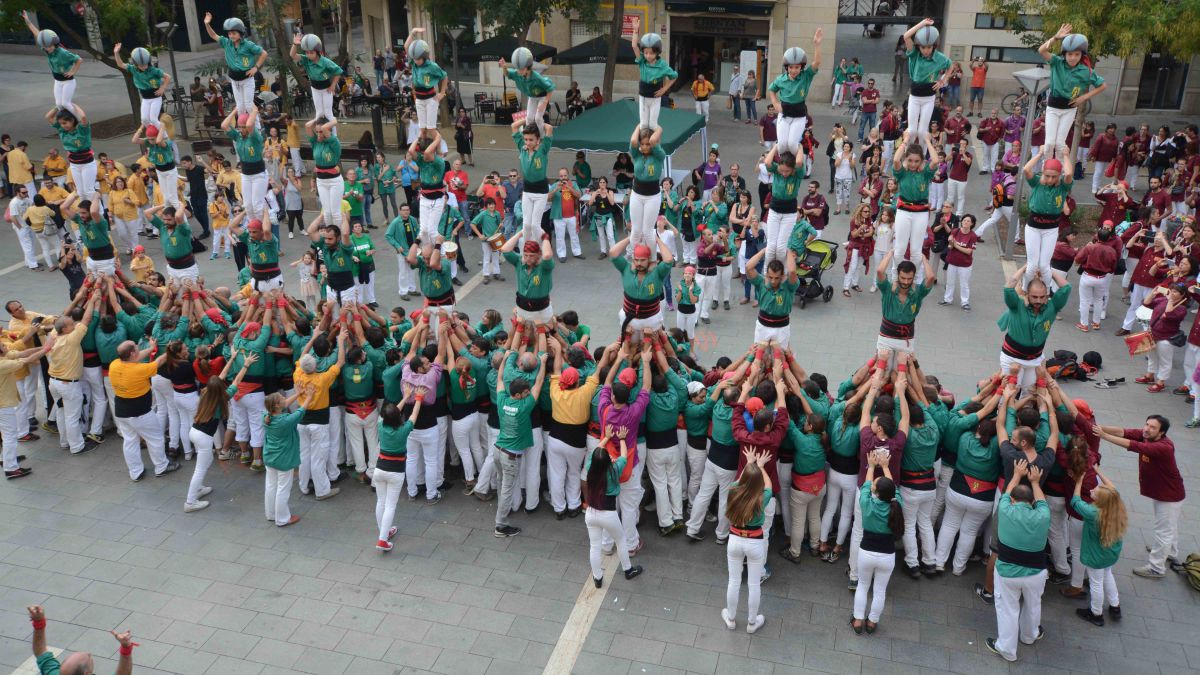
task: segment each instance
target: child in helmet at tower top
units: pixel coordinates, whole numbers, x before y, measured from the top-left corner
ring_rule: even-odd
[[[1095,72],[1088,54],[1089,41],[1084,35],[1072,32],[1072,24],[1062,24],[1058,32],[1039,47],[1039,54],[1049,63],[1051,76],[1049,97],[1046,113],[1044,147],[1049,148],[1048,158],[1066,159],[1061,156],[1060,146],[1066,146],[1070,128],[1074,123],[1078,107],[1107,88],[1102,77]],[[1053,42],[1062,39],[1061,55],[1052,55],[1049,50]]]
[[[780,114],[776,123],[777,135],[777,152],[789,152],[796,156],[801,154],[801,143],[808,118],[806,100],[813,79],[818,72],[821,61],[821,46],[823,39],[823,29],[817,28],[813,38],[813,60],[810,68],[806,52],[801,47],[790,47],[783,53],[784,72],[775,78],[768,87],[768,97]]]
[[[418,36],[424,32],[423,28],[418,27],[412,29],[405,43],[405,48],[410,60],[415,105],[421,138],[432,138],[436,129],[439,102],[446,96],[447,74],[432,58],[432,53],[429,44]]]
[[[634,19],[631,39],[632,47],[637,56],[636,62],[639,68],[639,127],[652,130],[658,126],[658,118],[661,105],[661,97],[667,93],[678,77],[678,73],[669,66],[662,57],[663,43],[661,36],[655,33],[647,33],[638,38],[640,30],[640,17]]]
[[[46,53],[54,81],[53,90],[56,107],[60,110],[71,111],[73,95],[76,85],[75,76],[82,64],[82,59],[77,55],[61,47],[59,37],[52,29],[39,30],[32,22],[28,11],[22,11],[21,15],[34,37],[36,46]]]
[[[936,48],[940,36],[932,18],[925,18],[905,32],[902,37],[907,51],[907,62],[911,86],[908,102],[908,130],[910,139],[923,145],[930,134],[929,129],[937,92],[945,85],[945,75],[952,65],[951,60]],[[897,148],[897,155],[902,151]]]
[[[122,43],[118,42],[113,46],[113,55],[119,69],[129,71],[134,85],[138,90],[141,98],[140,117],[142,125],[158,125],[162,106],[162,96],[172,82],[170,76],[153,64],[150,52],[141,46],[132,50],[129,63],[125,63],[120,56]]]
[[[514,82],[517,89],[527,97],[526,116],[525,124],[536,124],[540,130],[544,132],[543,117],[548,101],[548,96],[556,87],[550,79],[533,70],[534,58],[532,53],[527,47],[518,47],[512,54],[511,69],[503,58],[498,62],[506,77]]]

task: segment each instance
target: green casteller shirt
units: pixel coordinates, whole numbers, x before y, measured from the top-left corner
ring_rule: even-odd
[[[1070,195],[1072,183],[1061,180],[1057,185],[1044,185],[1040,183],[1041,175],[1040,173],[1026,179],[1031,190],[1029,198],[1029,208],[1031,213],[1040,215],[1057,216],[1062,213],[1066,198]]]
[[[951,60],[942,52],[935,49],[928,58],[922,56],[919,47],[915,47],[907,52],[907,63],[910,80],[912,84],[933,84],[937,80],[940,73],[947,70],[951,67]]]
[[[803,218],[798,218],[789,237],[787,244],[787,248],[795,253],[798,261],[802,260],[808,244],[811,239],[819,238],[819,234],[807,219]]]
[[[48,61],[52,73],[61,75],[65,75],[73,67],[76,62],[80,60],[79,56],[59,46],[54,50],[47,54]]]
[[[309,142],[312,148],[313,157],[316,167],[326,169],[333,168],[337,168],[340,162],[341,150],[341,143],[337,136],[332,135],[323,141],[314,136],[309,136]]]
[[[1085,502],[1081,497],[1072,495],[1071,506],[1080,516],[1084,523],[1083,528],[1080,560],[1087,567],[1094,569],[1102,569],[1113,566],[1119,559],[1124,544],[1120,539],[1107,547],[1103,546],[1100,538],[1099,509],[1093,505]]]
[[[778,170],[778,162],[773,162],[768,168],[772,175],[771,190],[772,201],[788,201],[793,202],[797,200],[800,193],[800,187],[804,180],[803,176],[800,171],[795,170],[788,176],[783,176]]]
[[[418,166],[419,180],[422,189],[433,190],[444,188],[444,175],[446,172],[446,162],[443,158],[436,156],[431,160],[425,158],[424,154],[418,154],[415,160]]]
[[[620,476],[627,464],[627,457],[620,457],[613,460],[606,477],[606,484],[605,495],[611,497],[619,495],[620,491]],[[593,453],[589,452],[586,457],[585,463],[582,471],[581,480],[586,481],[592,463]]]
[[[92,145],[92,133],[90,124],[77,124],[73,129],[69,131],[56,121],[51,125],[57,132],[64,149],[68,152],[82,152],[91,149]]]
[[[396,457],[406,457],[407,451],[407,440],[414,427],[412,420],[407,420],[398,427],[388,426],[381,420],[378,425],[378,432],[379,448],[381,453]]]
[[[460,210],[450,207],[446,207],[443,211],[437,230],[438,233],[447,241],[452,241],[454,229],[463,221]]]
[[[703,214],[705,223],[713,232],[715,237],[717,228],[728,226],[729,208],[723,201],[715,204],[711,201],[705,203],[703,207]]]
[[[418,90],[428,91],[436,88],[442,80],[446,78],[447,74],[438,64],[426,57],[424,63],[411,63],[411,67],[413,87]]]
[[[311,60],[307,55],[302,53],[299,60],[300,65],[303,67],[310,82],[323,82],[328,81],[331,85],[333,78],[344,74],[343,69],[330,59],[325,56],[319,56],[317,60]]]
[[[712,408],[711,425],[711,440],[726,446],[735,444],[732,427],[733,408],[725,404],[723,400],[717,400]]]
[[[1021,346],[1032,348],[1044,346],[1058,314],[1066,304],[1071,291],[1071,285],[1067,284],[1057,289],[1039,313],[1034,314],[1032,309],[1020,298],[1015,289],[1008,287],[1004,288],[1004,299],[1008,310],[997,322],[1000,329],[1006,331],[1006,336]]]
[[[750,282],[756,292],[756,296],[759,302],[759,311],[770,316],[785,317],[789,315],[794,303],[795,292],[799,286],[799,282],[792,283],[785,277],[778,288],[772,288],[763,274],[757,274]]]
[[[346,401],[358,401],[373,400],[375,396],[374,391],[374,365],[368,360],[361,364],[348,364],[343,367],[340,374],[344,393]]]
[[[871,490],[872,484],[868,480],[860,488],[859,503],[862,514],[862,527],[864,531],[879,534],[887,534],[891,532],[888,522],[890,511],[890,503],[882,501],[872,494]],[[902,497],[897,489],[895,496],[896,502],[902,504]]]
[[[331,274],[342,272],[353,272],[355,265],[353,258],[354,252],[352,248],[339,242],[331,249],[326,246],[322,243],[319,248],[327,272]]]
[[[484,238],[489,237],[497,232],[501,223],[500,213],[496,211],[482,210],[472,219],[471,224],[477,228]]]
[[[472,368],[472,375],[468,378],[461,378],[458,373],[454,371],[448,373],[450,387],[449,388],[449,398],[451,403],[461,405],[473,402],[478,398],[479,380],[475,375],[474,365]]]
[[[387,241],[402,254],[406,254],[414,243],[419,235],[420,228],[416,218],[410,215],[407,219],[398,216],[389,223],[385,235]]]
[[[161,145],[157,143],[152,143],[144,140],[141,145],[147,150],[147,157],[152,164],[156,167],[168,166],[174,164],[175,153],[175,143],[169,139],[166,144]]]
[[[639,66],[639,80],[660,89],[667,79],[678,79],[678,73],[667,64],[660,54],[653,63],[649,62],[639,50],[635,63]]]
[[[649,155],[643,154],[635,141],[630,143],[630,153],[634,166],[634,176],[637,181],[658,183],[664,176],[663,172],[666,154],[661,145],[654,145]]]
[[[549,153],[553,137],[549,135],[543,135],[536,149],[532,153],[525,148],[522,132],[518,131],[512,134],[512,138],[519,153],[520,168],[523,179],[526,183],[545,181]]]
[[[402,360],[395,364],[386,368],[383,373],[384,400],[393,403],[398,403],[403,398],[403,394],[401,382],[402,372],[404,361]],[[380,438],[380,447],[385,447],[382,436]]]
[[[581,191],[585,189],[589,186],[593,176],[591,166],[585,161],[577,161],[573,164],[572,173],[576,185]]]
[[[911,427],[906,439],[906,443],[900,468],[905,471],[926,471],[932,468],[936,460],[937,451],[940,443],[941,433],[940,429],[933,419],[926,417],[926,421],[923,425]]]
[[[235,45],[227,36],[219,36],[218,43],[222,47],[228,69],[243,72],[255,66],[258,55],[264,51],[260,46],[250,40],[242,39]]]
[[[689,398],[685,398],[683,412],[687,435],[695,437],[703,437],[708,435],[713,409],[716,403],[711,397],[711,390],[706,390],[704,402],[697,404]]]
[[[343,181],[343,198],[349,205],[349,215],[352,217],[361,217],[363,214],[363,186],[355,181]]]
[[[927,286],[923,283],[914,283],[909,291],[907,300],[902,302],[897,292],[892,285],[891,281],[886,278],[877,282],[880,293],[882,308],[882,315],[885,320],[902,325],[913,324],[920,310],[923,299],[932,291],[932,286]]]
[[[860,432],[857,420],[848,424],[844,419],[845,402],[839,402],[832,406],[826,415],[827,425],[829,432],[831,452],[840,456],[845,457],[856,456],[859,450],[860,440]]]
[[[86,249],[97,249],[113,245],[109,233],[109,225],[108,221],[102,218],[94,221],[83,221],[80,217],[76,217],[75,221],[79,226],[82,241]]]
[[[521,398],[514,398],[506,391],[497,391],[497,407],[499,419],[499,432],[496,442],[498,447],[519,455],[533,445],[531,414],[538,402],[532,395],[526,395]]]
[[[677,428],[679,414],[682,408],[682,402],[686,397],[686,383],[673,370],[668,370],[666,374],[667,386],[664,392],[659,393],[651,389],[643,423],[644,432],[662,432]]]
[[[251,130],[249,134],[243,135],[238,129],[234,128],[227,131],[226,135],[233,141],[238,158],[242,163],[259,162],[263,161],[263,150],[264,140],[260,131],[256,129]]]
[[[350,234],[351,247],[360,264],[373,264],[373,254],[374,248],[373,243],[369,234],[364,233],[362,234]]]
[[[764,488],[761,508],[755,510],[754,514],[748,522],[740,524],[734,523],[729,524],[740,529],[750,529],[761,528],[765,521],[765,510],[773,494],[772,490],[768,488]],[[736,482],[729,486],[730,491],[740,485]]]
[[[771,91],[776,92],[781,103],[804,103],[812,82],[819,69],[806,67],[793,80],[785,71],[777,76],[767,88]]]
[[[130,73],[135,88],[145,91],[154,91],[163,85],[164,79],[164,72],[159,68],[155,66],[150,66],[143,70],[139,68],[133,63],[127,63],[125,70]]]
[[[996,482],[1001,475],[1002,465],[998,444],[994,440],[986,446],[982,445],[974,433],[965,433],[960,436],[955,466],[956,471],[966,476],[988,482]],[[989,491],[985,498],[990,501],[993,493]]]
[[[1104,83],[1104,79],[1082,61],[1073,68],[1067,65],[1065,58],[1060,55],[1053,55],[1049,61],[1051,76],[1050,95],[1068,99],[1072,99]]]
[[[1024,552],[1042,552],[1046,547],[1051,518],[1048,503],[1042,498],[1031,505],[1023,503],[1013,503],[1009,495],[1005,494],[1000,498],[997,515],[999,541],[1004,545]],[[1000,576],[1011,578],[1030,576],[1040,573],[1044,570],[1026,567],[998,560],[994,568]]]
[[[436,270],[430,267],[423,256],[418,255],[419,284],[422,295],[428,298],[438,298],[452,291],[451,280],[449,265],[444,260],[440,270]]]
[[[647,272],[643,278],[639,279],[630,262],[623,256],[610,257],[611,264],[621,273],[623,290],[630,299],[646,302],[661,298],[664,290],[664,280],[670,275],[671,265],[663,262],[659,262]]]
[[[927,164],[925,168],[917,171],[910,171],[902,167],[893,171],[898,183],[898,195],[900,200],[909,203],[923,203],[929,201],[929,185],[937,170],[931,164]]]
[[[306,410],[302,407],[295,411],[273,416],[263,413],[265,432],[265,440],[263,450],[263,460],[265,465],[280,471],[290,471],[300,466],[300,453],[297,427]]]
[[[164,256],[169,260],[175,260],[192,256],[191,231],[186,222],[177,222],[173,229],[168,229],[167,225],[157,215],[151,218],[150,223],[159,234],[163,248]]]
[[[508,79],[513,81],[517,89],[527,97],[536,98],[544,97],[556,89],[552,81],[531,68],[528,75],[523,75],[515,68],[506,68],[505,75]]]
[[[376,180],[376,190],[379,195],[395,194],[396,187],[393,181],[395,177],[395,169],[389,165],[381,171],[377,171],[375,176]]]
[[[555,267],[555,262],[552,258],[542,260],[531,268],[527,267],[522,260],[522,256],[512,251],[508,251],[503,254],[506,261],[514,266],[517,278],[516,283],[516,289],[517,295],[531,299],[540,299],[549,297],[552,287],[552,273]]]
[[[792,473],[796,475],[807,475],[822,471],[825,467],[826,461],[825,452],[819,436],[815,434],[805,433],[793,423],[789,423],[787,438],[790,442],[793,449]],[[789,479],[780,475],[781,480]]]
[[[279,242],[273,237],[268,240],[255,241],[247,231],[243,231],[239,236],[240,241],[247,246],[250,263],[257,266],[268,266],[273,264],[277,266],[279,261]]]

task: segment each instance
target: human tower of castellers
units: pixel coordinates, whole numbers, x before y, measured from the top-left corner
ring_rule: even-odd
[[[1069,597],[1090,600],[1076,612],[1095,627],[1122,617],[1113,572],[1128,523],[1123,497],[1100,468],[1101,444],[1137,453],[1141,495],[1153,504],[1155,534],[1139,576],[1160,580],[1175,555],[1184,490],[1165,416],[1150,414],[1139,429],[1103,425],[1084,399],[1067,397],[1044,367],[1043,347],[1073,288],[1050,262],[1074,167],[1064,142],[1080,101],[1103,82],[1090,70],[1087,39],[1064,26],[1040,48],[1052,73],[1045,142],[1023,168],[1032,212],[1024,236],[1029,262],[1005,286],[999,365],[970,392],[948,392],[917,355],[914,325],[937,276],[921,249],[932,221],[930,113],[950,63],[928,18],[904,33],[909,72],[908,123],[891,165],[899,190],[889,210],[895,241],[873,272],[883,308],[876,351],[834,388],[790,349],[790,314],[799,281],[797,260],[814,231],[796,208],[802,179],[796,160],[808,118],[805,100],[821,62],[822,31],[812,37],[813,54],[791,46],[768,94],[779,112],[778,141],[765,155],[772,184],[764,238],[743,269],[758,302],[753,344],[702,366],[692,349],[697,309],[709,303],[716,267],[730,258],[726,228],[707,227],[678,284],[669,281],[677,251],[659,231],[665,154],[660,145],[659,102],[676,78],[653,32],[634,38],[640,75],[638,122],[628,144],[634,167],[627,235],[605,251],[623,290],[617,341],[595,345],[576,311],[555,314],[550,297],[556,264],[551,235],[540,227],[551,189],[546,173],[553,128],[540,121],[553,85],[535,71],[529,50],[516,49],[506,74],[528,98],[527,115],[511,126],[524,186],[520,232],[505,240],[493,198],[471,222],[495,280],[501,257],[513,267],[517,291],[510,321],[491,308],[474,324],[455,307],[453,227],[436,116],[447,83],[418,27],[406,40],[421,136],[406,151],[419,168],[419,210],[391,221],[387,240],[397,249],[401,281],[415,274],[424,301],[420,309],[375,311],[371,239],[342,207],[341,151],[329,88],[340,74],[315,34],[298,37],[296,54],[312,82],[316,117],[304,124],[313,154],[320,213],[306,229],[313,244],[300,263],[300,293],[287,293],[265,199],[264,143],[250,84],[266,56],[235,17],[217,35],[206,14],[205,26],[223,48],[236,106],[224,123],[240,164],[240,205],[223,214],[232,238],[247,248],[236,286],[219,288],[200,276],[193,254],[189,211],[179,195],[172,140],[157,121],[168,77],[137,47],[126,65],[143,96],[142,125],[135,136],[157,172],[156,202],[143,210],[168,260],[165,277],[146,264],[143,251],[126,260],[109,223],[121,223],[122,205],[98,191],[88,118],[72,97],[78,61],[51,31],[32,28],[54,74],[54,106],[47,114],[68,155],[71,190],[59,213],[81,246],[87,267],[66,309],[47,317],[11,301],[0,366],[0,417],[6,478],[21,478],[17,442],[35,438],[37,385],[48,376],[48,429],[74,455],[102,443],[106,419],[115,422],[130,478],[159,477],[194,463],[182,508],[189,513],[207,508],[205,478],[214,460],[239,462],[264,475],[264,516],[279,528],[301,521],[288,510],[293,488],[322,502],[336,496],[347,477],[375,490],[378,551],[391,551],[399,496],[436,505],[446,494],[445,463],[461,465],[467,495],[496,504],[495,537],[516,537],[513,513],[539,511],[545,488],[556,520],[585,516],[594,586],[603,586],[602,554],[617,554],[626,580],[641,575],[639,515],[653,513],[659,535],[713,540],[728,550],[729,582],[722,622],[735,630],[744,565],[749,592],[744,629],[753,634],[765,624],[759,602],[772,528],[784,530],[778,555],[790,563],[847,560],[854,633],[876,633],[901,541],[904,571],[913,578],[963,574],[980,538],[987,565],[976,594],[996,607],[997,635],[986,646],[1007,661],[1043,635],[1039,605],[1047,579]],[[1175,333],[1190,290],[1172,282],[1142,293],[1164,342]],[[952,245],[969,261],[976,240],[965,217]],[[676,306],[678,327],[665,326],[663,300]],[[1114,252],[1104,229],[1093,246]],[[1112,272],[1084,265],[1085,278]],[[647,474],[654,496],[642,507]]]

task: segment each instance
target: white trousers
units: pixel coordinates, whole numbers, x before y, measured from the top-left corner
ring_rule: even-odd
[[[992,513],[992,501],[975,499],[961,494],[953,490],[948,490],[946,494],[945,510],[937,538],[936,561],[937,566],[944,568],[950,557],[950,550],[957,534],[958,540],[954,553],[952,572],[956,575],[962,575],[981,526]]]
[[[304,163],[300,155],[300,148],[290,148],[291,162],[291,166],[296,170],[296,174],[298,177],[304,175]]]
[[[851,534],[848,563],[848,575],[851,580],[858,582],[859,557],[863,535],[862,516],[861,504],[859,499],[860,493],[856,487],[852,496],[854,519]]]
[[[576,448],[552,436],[547,439],[546,449],[547,467],[551,506],[556,513],[560,513],[566,509],[578,509],[581,503],[581,483],[580,474],[586,452],[585,448]]]
[[[821,543],[820,535],[821,531],[821,502],[828,489],[828,484],[815,494],[793,488],[789,490],[790,516],[792,530],[790,534],[790,549],[794,553],[799,555],[806,528],[811,550],[817,550]],[[782,473],[779,480],[786,481],[790,485],[791,476],[784,477]]]
[[[676,327],[685,332],[689,339],[694,339],[696,335],[696,326],[700,315],[699,311],[694,310],[691,314],[676,312]]]
[[[141,453],[140,444],[144,439],[155,474],[161,474],[167,467],[169,462],[164,451],[162,429],[156,416],[151,411],[137,417],[117,417],[116,422],[119,433],[123,440],[123,452],[130,478],[135,478],[144,471]]]
[[[920,263],[923,259],[922,246],[925,239],[929,221],[929,212],[913,212],[897,209],[895,213],[895,218],[893,242],[893,254],[890,277],[894,280],[897,266],[901,260],[908,259],[913,261],[920,269]],[[921,276],[919,268],[917,277]]]
[[[761,584],[768,548],[768,539],[752,539],[730,534],[727,545],[728,580],[726,594],[726,616],[735,617],[739,600],[743,564],[745,564],[748,590],[747,596],[748,608],[748,622],[757,623],[758,619],[761,594]]]
[[[1037,377],[1036,369],[1044,362],[1044,355],[1034,359],[1018,359],[1001,352],[999,361],[1002,372],[1008,373],[1013,365],[1019,366],[1017,378],[1017,392],[1029,391],[1036,383]]]
[[[929,198],[931,213],[937,213],[940,209],[945,200],[946,194],[946,181],[941,182],[933,181],[929,183]]]
[[[190,428],[199,403],[199,396],[198,392],[183,393],[173,392],[172,404],[179,422],[179,434],[183,450],[186,457],[191,457],[194,451],[191,439]]]
[[[687,533],[698,534],[701,528],[714,494],[718,495],[718,500],[716,537],[721,540],[729,536],[729,522],[726,515],[726,501],[729,487],[735,478],[736,471],[723,469],[706,459],[700,484],[696,496],[691,503],[691,512],[687,524]]]
[[[20,398],[20,403],[18,407],[18,436],[22,436],[30,431],[30,419],[36,427],[36,416],[38,392],[42,383],[40,362],[28,365],[29,375],[17,382]]]
[[[1054,286],[1052,279],[1052,270],[1050,263],[1057,241],[1059,232],[1058,228],[1041,229],[1027,223],[1024,230],[1027,255],[1027,262],[1024,277],[1024,283],[1025,287],[1040,273],[1040,278],[1049,288]]]
[[[774,260],[786,262],[788,250],[787,246],[799,214],[795,213],[781,214],[772,209],[768,213],[765,234],[765,244],[766,252],[764,258],[764,266]]]
[[[990,175],[995,169],[999,156],[1000,143],[998,142],[990,145],[983,143],[982,162],[982,167],[985,172]]]
[[[1048,544],[1054,569],[1060,574],[1071,574],[1072,568],[1067,553],[1067,549],[1069,537],[1068,530],[1068,522],[1070,518],[1066,510],[1066,497],[1047,495],[1046,500],[1051,512],[1050,527],[1048,533]],[[1074,547],[1077,559],[1079,549]]]
[[[639,459],[635,465],[628,481],[621,484],[621,491],[618,497],[618,509],[620,513],[624,538],[618,545],[624,545],[627,550],[632,551],[640,544],[640,538],[637,527],[641,503],[644,492],[642,485],[642,477],[645,470],[645,464],[646,450],[644,446],[639,445],[638,450]],[[606,547],[611,543],[606,535],[603,540]],[[535,443],[537,434],[535,429]]]
[[[696,114],[702,116],[706,123],[709,121],[710,103],[707,99],[703,101],[695,101],[695,110]]]
[[[639,107],[639,127],[652,129],[658,125],[658,121],[661,104],[661,97],[645,97],[639,95],[638,99]]]
[[[1130,299],[1130,303],[1122,324],[1122,327],[1127,330],[1132,330],[1136,320],[1136,310],[1143,305],[1144,300],[1151,290],[1150,288],[1139,284],[1133,284]],[[1137,261],[1135,259],[1131,264],[1136,265]],[[1126,286],[1123,282],[1122,287]]]
[[[386,541],[394,520],[397,504],[400,496],[403,491],[406,476],[404,472],[385,471],[375,467],[372,476],[372,484],[375,489],[376,497],[376,509],[375,513],[378,530],[378,537],[380,541]]]
[[[526,191],[522,193],[522,214],[523,218],[521,235],[524,241],[540,242],[542,218],[547,206],[548,195],[544,193],[533,193]]]
[[[329,465],[329,424],[299,424],[298,430],[301,460],[299,471],[299,481],[301,493],[307,494],[305,488],[311,479],[313,486],[313,491],[318,497],[323,496],[330,491],[330,470],[336,471],[337,467]]]
[[[160,426],[166,434],[165,439],[169,448],[179,448],[180,440],[180,421],[177,408],[174,404],[174,390],[170,380],[160,375],[154,375],[151,380],[154,403],[154,410],[158,418]],[[183,424],[189,424],[189,420]]]
[[[264,394],[259,391],[246,394],[239,399],[234,399],[231,404],[231,415],[234,419],[236,426],[235,440],[240,443],[249,443],[251,448],[263,448],[264,434],[263,420],[264,406]]]
[[[685,433],[683,443],[686,447],[685,453],[688,476],[687,487],[689,504],[694,503],[700,488],[707,458],[707,439],[705,442],[706,448],[694,448],[687,444]]]
[[[265,469],[264,504],[265,515],[268,520],[274,521],[277,526],[287,525],[290,521],[291,515],[289,502],[293,479],[293,470],[281,471],[268,466]]]
[[[718,278],[716,274],[710,275],[698,274],[695,278],[697,283],[700,287],[701,292],[698,307],[697,307],[699,318],[707,319],[710,314],[710,310],[711,302],[715,300],[717,292]]]
[[[1118,588],[1112,570],[1112,566],[1100,569],[1088,567],[1086,573],[1089,584],[1090,598],[1090,609],[1093,615],[1101,615],[1106,606],[1119,607],[1120,603]]]
[[[613,230],[613,219],[610,214],[609,216],[598,217],[594,222],[596,230],[599,249],[605,254],[616,242]]]
[[[820,535],[820,541],[827,541],[832,531],[834,515],[840,511],[836,533],[836,545],[842,546],[851,530],[851,521],[854,514],[853,504],[858,498],[856,474],[844,474],[830,469],[827,477],[826,496],[826,504],[822,516]]]
[[[189,439],[189,443],[195,453],[195,466],[189,485],[185,504],[196,504],[200,499],[200,490],[204,487],[204,483],[207,473],[213,462],[214,448],[217,437],[192,427],[186,435]],[[221,428],[218,424],[218,434]]]
[[[397,253],[398,275],[398,294],[413,294],[417,292],[416,276],[416,271],[408,263],[406,259],[407,252]]]
[[[318,198],[325,224],[341,224],[341,204],[344,193],[344,183],[341,177],[320,177],[316,178]]]
[[[60,109],[69,110],[73,110],[73,97],[77,84],[77,80],[73,78],[65,81],[53,80],[53,94],[56,106]]]
[[[310,87],[314,109],[314,118],[324,117],[329,121],[335,121],[336,119],[334,112],[334,96],[332,88],[322,89],[318,89]]]
[[[939,460],[938,462],[939,466],[937,474],[935,496],[931,516],[932,522],[937,523],[941,518],[944,510],[946,495],[950,481],[954,472],[954,467],[947,465]]]
[[[1183,502],[1166,502],[1151,500],[1154,512],[1154,539],[1148,557],[1149,566],[1156,571],[1165,572],[1167,568],[1167,557],[1178,559],[1178,531],[1179,519]]]
[[[630,197],[629,216],[630,238],[630,246],[644,244],[657,253],[657,237],[655,225],[659,212],[662,200],[661,192],[653,196],[646,196],[631,192]]]
[[[540,106],[545,99],[545,96],[538,97],[526,96],[526,124],[533,124],[537,126],[540,134],[544,134],[544,120],[543,116],[538,114]]]
[[[1041,602],[1047,575],[1047,571],[1043,570],[1036,574],[1022,577],[1002,577],[998,572],[994,573],[994,587],[998,637],[995,643],[995,647],[1002,657],[1011,662],[1016,660],[1018,635],[1022,643],[1032,645],[1036,640],[1041,622]]]
[[[1059,150],[1059,146],[1066,145],[1068,136],[1076,118],[1077,108],[1072,107],[1065,109],[1060,109],[1047,106],[1045,113],[1045,140],[1042,146],[1048,148],[1047,158],[1054,158]],[[1066,157],[1057,157],[1061,160]]]
[[[436,97],[431,97],[427,99],[414,99],[414,107],[416,108],[418,127],[423,130],[430,129],[436,129],[437,123],[439,102]]]
[[[424,484],[426,488],[426,499],[431,500],[439,494],[438,490],[441,482],[439,467],[440,463],[438,441],[439,436],[437,425],[424,429],[415,429],[410,433],[406,466],[406,473],[408,480],[408,493],[410,497],[416,497],[419,485]]]
[[[458,420],[451,419],[451,434],[462,464],[465,480],[474,481],[485,456],[485,449],[480,439],[478,426],[485,423],[483,416],[477,412],[469,414]]]
[[[948,265],[947,270],[946,287],[943,299],[946,302],[952,302],[956,284],[958,284],[961,304],[965,305],[969,304],[970,298],[970,281],[973,267],[961,267],[953,265]]]
[[[257,217],[265,223],[269,220],[266,210],[265,201],[268,185],[268,180],[266,172],[248,175],[244,174],[241,176],[242,196],[242,204],[249,217]],[[337,208],[340,215],[340,202]],[[168,198],[166,194],[163,198]]]
[[[353,458],[355,469],[357,473],[373,472],[379,451],[378,429],[379,411],[377,407],[365,419],[350,411],[344,411],[346,441],[350,456]]]
[[[681,467],[682,458],[678,444],[663,448],[648,449],[646,459],[648,473],[655,492],[657,520],[660,527],[669,527],[673,522],[682,520],[683,489]]]
[[[622,526],[618,512],[614,510],[598,510],[589,506],[585,512],[585,523],[589,538],[589,560],[591,568],[591,573],[594,579],[603,579],[602,558],[601,553],[604,539],[616,540],[623,538]],[[616,552],[624,570],[631,569],[631,564],[628,552],[624,547],[617,547]]]
[[[935,96],[914,96],[910,94],[908,98],[907,111],[909,141],[919,138],[919,143],[923,148],[929,136],[929,127],[935,102]]]
[[[174,206],[178,211],[182,211],[184,205],[179,196],[179,176],[177,167],[167,171],[155,170],[159,181],[159,188],[162,192],[164,203]],[[257,194],[258,202],[250,202],[251,195],[247,190],[247,176],[242,175],[242,195],[244,204],[253,203],[261,204],[265,195],[266,185],[266,173],[257,174],[262,180],[262,190]]]
[[[1097,193],[1103,186],[1106,179],[1105,175],[1109,162],[1105,162],[1097,160],[1093,162],[1093,172],[1091,192],[1093,194]]]
[[[757,344],[764,344],[773,340],[782,348],[787,350],[790,346],[790,338],[791,326],[775,327],[769,327],[756,320],[754,334],[754,342]]]
[[[115,246],[121,249],[130,251],[138,245],[139,234],[141,222],[140,219],[128,220],[124,220],[114,216],[112,234]],[[47,244],[42,243],[43,253],[46,253]]]
[[[900,491],[904,521],[904,531],[903,538],[905,553],[905,565],[915,568],[918,564],[918,534],[920,541],[920,563],[933,567],[936,563],[936,545],[932,517],[932,513],[936,490],[917,490],[901,486]]]
[[[446,207],[446,197],[444,196],[434,199],[421,195],[419,199],[419,213],[420,235],[423,244],[432,245],[438,232],[438,228]]]
[[[24,225],[18,226],[14,224],[13,229],[16,234],[23,254],[25,266],[30,269],[35,269],[38,265],[36,253],[33,243],[34,235],[29,226]]]
[[[807,117],[796,118],[780,115],[777,119],[777,146],[781,152],[788,151],[801,158],[801,140],[807,124]]]
[[[72,454],[77,454],[83,450],[84,442],[81,418],[83,405],[83,382],[66,382],[51,378],[49,382],[49,389],[54,399],[61,401],[62,407],[58,416],[59,434],[59,442],[61,447],[69,447]]]
[[[896,555],[871,551],[861,550],[858,555],[858,566],[857,570],[858,582],[854,598],[853,617],[857,620],[867,619],[873,623],[878,623],[885,604],[887,586],[895,565]],[[873,596],[868,614],[867,610],[867,597],[869,590]]]
[[[947,200],[953,205],[955,215],[959,216],[963,215],[967,190],[967,181],[962,181],[947,179]]]
[[[68,166],[69,171],[76,188],[76,192],[84,198],[93,199],[97,198],[98,185],[97,182],[97,163],[93,160],[83,164],[70,163]]]
[[[993,209],[991,214],[976,230],[976,235],[982,239],[985,232],[992,226],[997,224],[1002,216],[1010,226],[1016,225],[1013,216],[1013,206],[1001,206]]]
[[[555,245],[556,255],[560,258],[565,258],[567,253],[567,239],[570,239],[571,254],[577,256],[582,254],[577,226],[577,217],[569,217],[571,218],[554,219],[555,237]]]
[[[255,78],[250,76],[238,81],[230,79],[230,82],[237,112],[248,114],[252,112],[254,105]]]
[[[1155,348],[1147,353],[1147,372],[1154,375],[1156,382],[1163,383],[1169,380],[1171,373],[1175,348],[1168,340],[1157,340]]]
[[[1093,322],[1099,324],[1106,309],[1109,281],[1112,275],[1106,275],[1098,277],[1085,273],[1080,275],[1079,282],[1079,305],[1080,323],[1086,326]]]
[[[481,244],[481,273],[486,277],[500,274],[500,253],[493,249],[486,241]]]
[[[20,406],[0,407],[0,438],[2,438],[2,463],[4,471],[14,471],[19,468],[18,457],[18,439],[20,435],[18,431],[20,415]]]

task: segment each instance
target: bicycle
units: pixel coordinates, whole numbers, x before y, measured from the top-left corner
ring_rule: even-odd
[[[1014,110],[1020,109],[1023,115],[1028,111],[1029,92],[1020,86],[1016,92],[1011,92],[1003,97],[1001,103],[1001,109],[1007,114],[1012,114]],[[1048,91],[1038,98],[1035,117],[1044,115],[1049,95]],[[1084,116],[1090,115],[1092,108],[1091,100],[1085,102],[1079,109]]]

